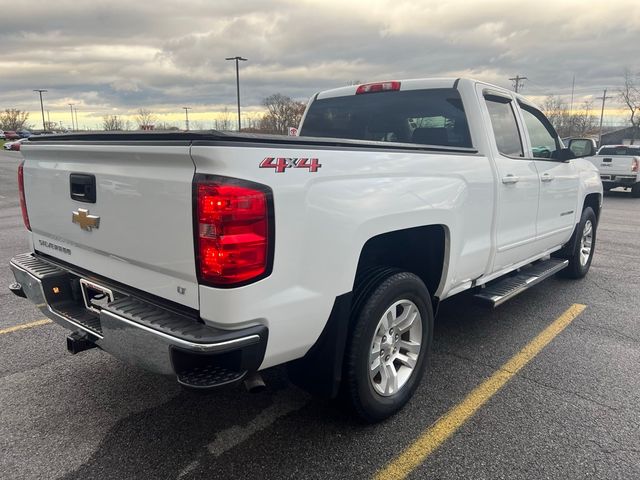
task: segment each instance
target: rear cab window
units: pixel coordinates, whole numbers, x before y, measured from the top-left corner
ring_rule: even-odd
[[[609,147],[604,146],[600,149],[598,153],[599,155],[622,156],[640,156],[640,147],[621,146]]]
[[[471,148],[472,144],[467,119],[459,92],[453,88],[434,88],[432,89],[381,92],[335,97],[315,100],[310,106],[300,131],[300,135],[316,137],[325,137],[390,142],[395,142],[466,148]]]

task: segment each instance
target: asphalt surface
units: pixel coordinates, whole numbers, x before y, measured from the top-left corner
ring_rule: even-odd
[[[595,256],[589,275],[581,282],[551,278],[493,311],[475,306],[466,293],[444,302],[437,320],[430,369],[413,400],[400,414],[376,426],[363,426],[352,420],[337,404],[312,398],[288,383],[280,369],[266,372],[267,391],[250,395],[240,387],[200,396],[181,390],[175,382],[127,365],[96,349],[72,357],[65,348],[66,331],[53,323],[0,335],[0,479],[152,478],[157,479],[236,478],[369,478],[397,455],[431,425],[574,303],[586,304],[588,308],[450,438],[418,467],[409,478],[466,479],[580,479],[640,479],[640,254],[640,201],[621,191],[606,195]],[[29,249],[18,205],[15,173],[21,154],[0,152],[0,330],[44,318],[33,305],[12,295],[2,286],[12,282],[8,259]]]

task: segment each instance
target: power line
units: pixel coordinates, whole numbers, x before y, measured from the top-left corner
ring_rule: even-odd
[[[515,76],[517,77],[509,78],[510,81],[514,82],[514,90],[517,94],[518,93],[520,88],[520,82],[528,79],[528,78],[524,76],[520,76],[519,74]]]

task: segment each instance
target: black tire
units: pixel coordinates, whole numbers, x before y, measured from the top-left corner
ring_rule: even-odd
[[[631,193],[633,197],[638,198],[640,197],[640,181],[639,183],[635,183],[631,188]]]
[[[585,207],[576,231],[577,236],[573,250],[565,258],[569,260],[569,265],[564,269],[559,272],[559,275],[565,278],[578,279],[583,278],[589,270],[593,257],[595,251],[596,241],[597,221],[595,213],[591,207]],[[585,227],[589,221],[591,225],[592,231],[591,249],[586,262],[581,261],[582,240],[585,229]]]
[[[353,311],[352,328],[345,354],[345,370],[343,382],[343,394],[355,412],[364,422],[371,423],[381,421],[399,411],[412,397],[422,378],[427,365],[433,334],[433,313],[428,290],[422,281],[415,275],[407,272],[387,271],[388,274],[361,294],[360,308]],[[384,396],[376,392],[369,375],[372,340],[378,331],[378,325],[384,313],[395,303],[401,300],[407,300],[415,305],[421,316],[421,345],[414,367],[403,385],[394,393]]]

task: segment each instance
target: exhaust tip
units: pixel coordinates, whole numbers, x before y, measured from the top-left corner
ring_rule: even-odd
[[[266,385],[263,379],[261,374],[257,372],[253,372],[246,377],[244,381],[244,385],[246,389],[249,393],[257,393],[261,392],[266,389]]]

